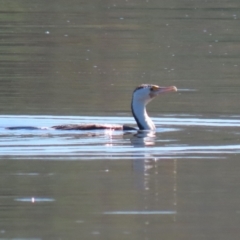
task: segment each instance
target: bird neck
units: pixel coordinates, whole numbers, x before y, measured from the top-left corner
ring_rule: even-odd
[[[137,124],[140,130],[155,130],[155,126],[153,122],[150,118],[147,113],[146,108],[147,103],[143,101],[139,100],[138,101],[133,98],[132,101],[131,106],[133,117],[134,117]]]

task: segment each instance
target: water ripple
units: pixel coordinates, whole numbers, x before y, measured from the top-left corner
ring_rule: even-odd
[[[29,158],[33,159],[80,160],[103,159],[143,159],[147,158],[156,160],[172,158],[176,159],[181,158],[224,158],[226,154],[236,154],[240,153],[240,147],[239,132],[240,120],[231,117],[227,118],[210,118],[206,119],[192,116],[166,116],[159,118],[155,117],[154,120],[158,129],[156,134],[149,134],[133,132],[125,133],[118,131],[69,131],[47,130],[8,130],[3,127],[21,125],[23,121],[25,125],[43,126],[50,126],[55,124],[92,122],[103,123],[122,123],[133,124],[132,118],[126,117],[94,117],[30,116],[1,116],[0,121],[2,125],[0,129],[0,145],[1,149],[0,156],[1,159],[20,159]]]

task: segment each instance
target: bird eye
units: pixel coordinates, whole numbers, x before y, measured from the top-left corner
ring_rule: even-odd
[[[152,85],[150,89],[151,91],[155,91],[159,89],[159,86],[153,85]]]

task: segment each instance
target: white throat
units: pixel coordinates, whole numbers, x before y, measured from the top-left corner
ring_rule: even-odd
[[[140,130],[154,130],[156,129],[154,124],[153,122],[148,115],[146,109],[146,105],[147,105],[149,101],[137,100],[133,97],[131,106],[132,110],[132,113],[135,119]]]

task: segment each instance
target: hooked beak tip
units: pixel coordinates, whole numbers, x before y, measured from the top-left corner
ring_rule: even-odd
[[[172,92],[177,92],[177,90],[176,86],[170,86],[168,87],[162,87],[158,90],[160,90],[159,93]]]

